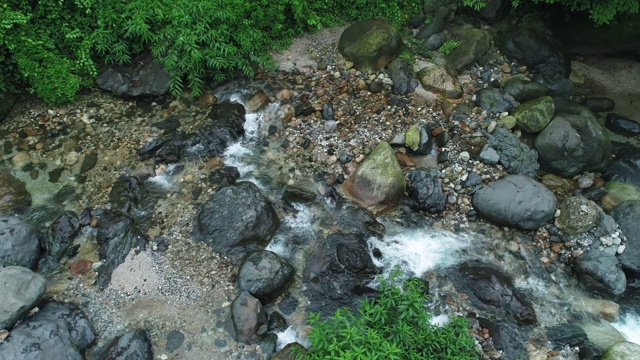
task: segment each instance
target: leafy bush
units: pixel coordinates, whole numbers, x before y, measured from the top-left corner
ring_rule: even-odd
[[[517,7],[525,3],[530,2],[535,3],[560,4],[567,7],[572,11],[588,11],[592,20],[597,24],[601,25],[610,23],[618,14],[637,14],[640,8],[640,0],[600,0],[596,1],[590,0],[512,0],[513,7]],[[488,0],[463,0],[463,4],[478,10],[485,6]]]
[[[422,359],[444,359],[475,360],[479,359],[469,325],[465,318],[456,317],[449,323],[441,327],[430,323],[431,315],[425,309],[427,297],[423,283],[418,279],[413,278],[405,281],[403,288],[395,286],[401,275],[396,269],[389,278],[380,280],[380,296],[373,301],[363,301],[358,315],[346,309],[339,310],[331,317],[321,321],[319,314],[310,314],[311,332],[309,336],[311,347],[309,352],[298,357],[306,360],[323,359],[386,359],[390,360],[399,359],[417,360]]]
[[[461,44],[460,41],[454,40],[447,40],[439,49],[438,51],[443,55],[447,55]]]

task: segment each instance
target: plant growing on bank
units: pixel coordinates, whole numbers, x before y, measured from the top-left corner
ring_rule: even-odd
[[[438,49],[439,53],[445,56],[447,55],[461,44],[460,41],[451,39],[449,40],[448,40]]]
[[[422,280],[414,278],[404,281],[402,288],[396,285],[403,274],[398,270],[394,270],[388,279],[380,278],[380,296],[373,301],[367,300],[363,301],[357,315],[347,309],[340,309],[331,317],[321,320],[319,314],[311,314],[309,321],[311,332],[309,336],[311,347],[309,352],[298,356],[299,359],[311,360],[320,359],[376,359],[395,360],[444,359],[475,360],[479,358],[468,322],[465,318],[456,317],[449,323],[441,327],[430,323],[431,315],[425,309],[427,297]]]

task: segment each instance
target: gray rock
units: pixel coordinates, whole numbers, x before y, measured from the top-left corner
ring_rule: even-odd
[[[528,133],[536,133],[542,131],[549,123],[553,117],[555,110],[554,100],[550,96],[545,96],[532,100],[530,100],[519,105],[515,110],[513,114],[517,121],[518,126],[524,131]]]
[[[558,113],[547,127],[537,135],[534,141],[534,145],[539,154],[540,164],[551,172],[566,177],[570,177],[585,171],[599,171],[609,160],[611,153],[611,144],[605,129],[588,109],[578,105],[573,105]]]
[[[537,83],[541,84],[547,88],[547,95],[555,98],[568,99],[572,95],[574,90],[573,83],[571,80],[563,76],[550,74],[539,73],[533,76],[532,80]]]
[[[517,103],[513,97],[501,89],[491,88],[485,88],[487,89],[482,89],[475,94],[476,95],[475,104],[480,107],[481,107],[489,113],[494,113],[511,112],[516,107]]]
[[[246,291],[263,302],[267,303],[272,301],[285,291],[291,283],[295,273],[294,269],[287,260],[270,251],[259,251],[250,255],[243,263],[240,267],[238,274],[238,289],[242,291]]]
[[[521,228],[527,230],[535,230],[549,221],[555,213],[557,202],[555,195],[548,189],[536,181],[526,176],[520,175],[510,175],[483,187],[475,192],[472,201],[474,206],[482,217],[499,224]]]
[[[522,102],[535,99],[542,97],[546,95],[548,91],[547,87],[537,82],[531,81],[526,80],[514,77],[506,81],[503,86],[503,90],[515,98],[517,101]]]
[[[20,319],[32,308],[40,301],[46,289],[46,281],[42,275],[33,272],[28,268],[17,266],[9,266],[4,268],[0,268],[0,293],[4,298],[0,303],[0,329],[10,329],[16,321]]]
[[[334,120],[334,113],[333,106],[330,104],[324,104],[322,110],[322,115],[323,119],[328,120]]]
[[[422,211],[427,211],[431,213],[436,213],[444,210],[446,198],[443,191],[442,181],[438,176],[438,172],[434,169],[430,170],[423,168],[418,168],[412,172],[409,176],[408,198],[410,202],[410,207],[415,210]]]
[[[626,238],[626,248],[624,252],[617,256],[620,262],[624,271],[629,277],[640,278],[640,220],[640,200],[634,200],[632,201],[625,201],[610,212],[611,217],[616,221]]]
[[[438,49],[443,45],[446,40],[446,36],[443,32],[440,32],[433,34],[427,38],[424,42],[425,46],[428,50],[433,51]]]
[[[598,249],[593,249],[588,252],[583,254],[577,258],[574,264],[574,269],[580,282],[590,290],[604,293],[613,296],[621,295],[625,291],[626,285],[626,277],[620,266],[618,259],[613,255],[606,254]]]
[[[612,346],[606,350],[602,360],[635,360],[639,359],[640,345],[630,342],[622,342],[624,343],[619,343]]]
[[[204,242],[218,252],[228,255],[242,255],[246,252],[261,250],[279,227],[280,221],[271,203],[261,192],[256,185],[250,182],[240,182],[220,189],[203,204],[196,216],[193,233],[195,241]]]
[[[405,59],[397,58],[390,63],[388,67],[388,72],[389,78],[393,81],[392,92],[399,95],[405,95],[414,92],[419,84],[414,72],[411,64]]]
[[[582,103],[585,107],[589,108],[592,112],[607,112],[613,110],[615,104],[614,100],[604,97],[586,97]]]
[[[492,165],[494,165],[498,163],[500,159],[500,156],[497,151],[487,144],[485,144],[482,149],[479,155],[480,160],[485,164]]]
[[[460,45],[456,47],[450,52],[444,56],[447,65],[453,67],[459,74],[475,63],[487,53],[491,46],[491,37],[488,31],[475,28],[469,27],[455,31],[454,36],[460,43]]]
[[[424,25],[416,35],[416,38],[420,40],[428,39],[430,37],[435,34],[440,33],[443,31],[445,24],[445,19],[441,15],[437,17],[430,18],[428,23]]]
[[[488,136],[489,138],[488,145],[497,151],[500,157],[499,163],[504,166],[506,171],[511,174],[519,174],[534,177],[539,169],[538,158],[538,153],[520,141],[516,135],[505,129],[501,128],[496,128],[493,134]]]
[[[36,232],[31,226],[14,216],[0,215],[0,265],[5,266],[23,266],[31,269],[35,269],[41,254],[41,250],[40,241]]]
[[[429,64],[418,72],[417,76],[424,89],[439,94],[444,94],[447,98],[456,99],[461,97],[463,93],[462,87],[459,82],[454,70],[441,65]]]
[[[152,345],[148,337],[146,332],[142,330],[129,332],[117,337],[98,349],[92,352],[89,360],[153,360],[153,356]]]
[[[600,218],[600,209],[596,203],[583,197],[574,196],[567,199],[559,205],[560,214],[556,219],[556,224],[564,233],[572,235],[586,232],[592,229],[597,225]]]
[[[14,327],[11,331],[10,335],[0,346],[0,358],[10,360],[16,359],[25,360],[57,359],[72,360],[85,360],[83,353],[94,341],[96,336],[92,324],[83,312],[74,305],[54,302],[49,302],[37,313]]]
[[[340,38],[338,46],[339,52],[348,60],[353,62],[355,68],[361,71],[375,71],[385,67],[398,55],[402,48],[403,43],[400,35],[387,20],[378,17],[377,19],[367,20],[355,23],[345,29]]]
[[[607,114],[607,115],[605,124],[606,128],[617,134],[622,135],[628,137],[634,137],[640,134],[640,123],[632,119],[631,119],[612,113]]]
[[[169,91],[170,79],[169,73],[164,66],[156,61],[150,53],[146,53],[133,60],[128,64],[121,66],[113,65],[109,67],[100,74],[97,79],[97,84],[101,89],[112,92],[118,96],[123,97],[156,96],[165,94]]]
[[[252,296],[247,291],[242,291],[231,304],[231,326],[230,331],[235,340],[242,343],[256,343],[267,331],[267,313],[262,307],[260,301]]]

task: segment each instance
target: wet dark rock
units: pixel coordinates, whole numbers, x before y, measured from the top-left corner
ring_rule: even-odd
[[[143,196],[144,188],[144,184],[142,180],[134,176],[121,176],[114,184],[109,194],[109,203],[111,204],[111,208],[127,213],[132,214],[134,210],[140,208],[140,202]]]
[[[436,213],[444,210],[445,206],[446,198],[443,191],[442,181],[438,176],[438,171],[435,169],[430,170],[423,168],[418,168],[408,175],[409,182],[408,193],[409,206],[413,209],[419,211],[427,211],[432,213]]]
[[[287,315],[291,315],[297,308],[299,304],[299,302],[297,298],[290,294],[287,294],[278,304],[278,308],[283,314]]]
[[[637,220],[640,219],[640,201],[625,201],[610,212],[611,217],[615,220],[621,230],[626,237],[626,247],[624,252],[618,255],[618,259],[623,269],[628,277],[636,278],[640,278],[640,222]]]
[[[227,166],[219,168],[211,172],[208,177],[208,180],[212,183],[222,187],[230,185],[235,184],[240,177],[239,171],[236,167]]]
[[[548,29],[542,28],[539,22],[535,24],[523,23],[502,30],[494,40],[501,53],[512,59],[516,60],[520,63],[529,67],[535,73],[539,73],[567,78],[570,72],[570,60],[560,43],[556,40]]]
[[[74,305],[54,302],[49,302],[37,313],[14,327],[11,331],[10,335],[0,346],[0,357],[4,359],[36,360],[48,359],[85,360],[83,353],[95,340],[95,332],[90,321],[83,312]]]
[[[294,105],[294,115],[297,116],[308,116],[314,113],[315,109],[313,105],[308,101],[305,101]]]
[[[268,323],[268,327],[270,332],[277,332],[286,330],[288,326],[287,322],[283,315],[276,311],[273,311],[269,316]]]
[[[64,168],[60,167],[48,172],[49,180],[49,182],[53,183],[57,183],[59,180],[64,170]]]
[[[515,99],[505,91],[501,89],[491,88],[485,88],[487,89],[482,89],[476,93],[476,97],[475,104],[480,107],[481,107],[489,113],[495,113],[510,112],[515,108],[517,104]]]
[[[184,334],[177,330],[173,330],[175,331],[170,332],[167,336],[166,346],[165,347],[167,351],[171,353],[174,352],[180,348],[184,342],[185,338]]]
[[[380,93],[382,90],[382,84],[380,81],[374,80],[375,81],[371,81],[368,86],[368,90],[372,93]]]
[[[511,2],[506,0],[489,0],[484,7],[481,8],[478,12],[481,18],[486,21],[493,23],[498,21],[508,15],[511,8]]]
[[[176,117],[172,116],[168,118],[151,124],[152,127],[156,128],[170,132],[177,130],[181,125],[181,124],[180,120]]]
[[[90,360],[153,360],[153,352],[151,343],[146,332],[142,330],[129,332],[115,338],[108,343],[91,353]]]
[[[609,113],[606,118],[605,127],[615,133],[621,135],[628,137],[634,137],[640,134],[640,123],[634,120],[613,113]]]
[[[389,77],[393,82],[392,91],[393,94],[404,95],[414,92],[417,87],[418,87],[419,83],[413,70],[413,66],[405,59],[401,58],[397,58],[390,63],[387,70]]]
[[[506,272],[495,265],[483,263],[478,261],[471,261],[457,266],[449,270],[448,275],[454,279],[454,285],[459,291],[468,295],[471,303],[479,309],[499,318],[509,320],[521,325],[528,325],[535,324],[537,320],[533,307],[524,294],[514,287],[512,280]]]
[[[546,95],[548,91],[547,87],[542,84],[532,81],[516,78],[512,78],[504,83],[503,90],[515,98],[517,101],[522,102],[539,98]]]
[[[539,163],[551,172],[566,177],[570,177],[585,171],[598,171],[608,162],[611,154],[611,144],[604,128],[587,108],[577,105],[572,105],[555,114],[554,118],[545,129],[538,134],[534,141],[534,145],[539,154]]]
[[[598,360],[602,359],[604,352],[596,345],[589,341],[585,341],[578,351],[578,355],[580,360]]]
[[[42,253],[39,237],[36,231],[28,224],[14,216],[0,215],[0,266],[21,266],[31,269],[35,269]]]
[[[11,175],[11,174],[5,171],[0,176],[0,213],[7,214],[11,214],[23,211],[31,205],[31,196],[27,190],[24,183]]]
[[[499,163],[503,165],[506,171],[511,174],[528,175],[526,176],[535,177],[539,169],[537,152],[526,145],[514,134],[507,130],[502,128],[496,128],[492,135],[488,135],[488,145],[496,151],[499,155]]]
[[[121,66],[115,65],[111,65],[99,75],[96,81],[98,86],[104,90],[112,92],[118,96],[126,98],[144,96],[159,96],[169,92],[170,78],[169,74],[162,64],[154,60],[153,56],[149,53],[145,53],[134,59],[130,63]]]
[[[248,292],[242,291],[231,304],[231,325],[229,329],[231,334],[236,341],[243,343],[255,343],[267,332],[267,314],[263,308],[259,300],[250,295]]]
[[[294,269],[287,260],[270,251],[256,251],[255,253],[248,256],[240,267],[238,274],[238,289],[242,291],[246,291],[264,303],[268,303],[272,301],[285,291],[292,282],[295,273]]]
[[[491,46],[491,36],[487,30],[470,27],[463,27],[453,32],[454,37],[460,42],[460,45],[452,49],[449,53],[444,56],[447,66],[451,66],[456,72],[460,73],[474,64],[487,53]]]
[[[313,202],[317,196],[315,190],[307,187],[295,185],[286,185],[283,195],[283,200],[290,202],[297,203],[304,203]]]
[[[59,262],[64,256],[78,234],[80,230],[80,218],[72,211],[66,211],[50,225],[47,232],[42,241],[42,246],[45,252],[45,256],[41,260],[39,264],[39,271],[45,273],[49,273],[57,268]]]
[[[339,52],[348,60],[353,62],[355,68],[361,71],[366,71],[370,70],[375,71],[385,67],[398,55],[402,48],[403,44],[400,34],[388,21],[382,18],[376,18],[355,23],[345,29],[340,38],[338,46]]]
[[[483,187],[475,192],[472,201],[474,206],[481,216],[495,223],[519,228],[527,230],[535,230],[551,220],[556,210],[557,200],[554,194],[540,183],[527,176],[519,175],[510,175]]]
[[[437,17],[430,18],[428,23],[423,26],[416,35],[416,38],[422,40],[430,38],[433,35],[437,33],[441,33],[444,29],[445,24],[445,20],[443,16],[439,16]]]
[[[612,99],[604,97],[588,97],[581,103],[590,110],[594,112],[606,112],[611,111],[615,107],[615,103]]]
[[[97,163],[98,157],[98,153],[96,152],[90,152],[84,156],[83,161],[82,161],[79,173],[84,174],[93,169]]]
[[[0,267],[0,294],[2,294],[2,301],[0,301],[0,329],[10,329],[16,322],[24,317],[40,300],[44,294],[46,289],[46,280],[42,275],[35,273],[27,268],[19,266],[8,266],[4,268]]]
[[[626,285],[626,278],[625,274],[622,270],[619,262],[615,255],[608,254],[596,248],[595,248],[578,257],[574,264],[574,270],[582,285],[586,287],[590,290],[614,296],[620,295],[625,291]]]
[[[528,341],[526,331],[516,325],[504,320],[491,320],[483,318],[479,318],[479,324],[481,327],[489,330],[489,334],[496,349],[504,351],[502,357],[505,359],[525,359],[527,354],[527,345]]]
[[[98,274],[95,283],[98,286],[104,288],[110,283],[112,274],[116,267],[123,263],[126,257],[132,249],[137,248],[144,249],[145,245],[148,240],[148,236],[138,228],[133,218],[121,212],[109,210],[105,210],[98,214],[100,218],[97,228],[96,240],[99,246],[99,256],[102,264],[98,269]]]
[[[79,223],[81,227],[85,227],[90,225],[93,217],[91,208],[87,207],[88,208],[84,208],[80,214],[79,219]]]
[[[424,42],[427,49],[431,51],[434,51],[438,49],[445,43],[447,39],[445,34],[443,32],[439,32],[433,34],[427,38]]]
[[[269,358],[273,355],[276,351],[278,336],[274,333],[269,333],[260,339],[259,343],[261,352]]]
[[[547,339],[553,343],[555,349],[562,349],[566,345],[573,347],[581,347],[588,338],[584,330],[580,326],[569,324],[561,324],[546,329]]]
[[[547,88],[547,95],[550,96],[563,99],[568,99],[573,93],[573,82],[569,79],[565,77],[558,75],[541,74],[537,74],[533,76],[532,80],[537,83],[541,84]]]
[[[255,184],[248,182],[239,182],[233,185],[221,188],[206,201],[197,213],[193,233],[194,239],[199,242],[204,242],[218,252],[228,255],[241,255],[245,253],[260,250],[264,247],[280,225],[280,221],[273,207],[269,201],[260,191]]]
[[[322,115],[323,119],[328,120],[334,120],[335,116],[333,108],[334,107],[330,104],[324,104],[322,110]]]

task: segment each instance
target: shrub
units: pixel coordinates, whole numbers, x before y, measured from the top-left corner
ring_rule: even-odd
[[[447,55],[461,44],[460,41],[454,40],[447,40],[439,49],[440,54],[445,55]]]
[[[339,310],[331,317],[321,321],[319,314],[311,314],[309,321],[311,328],[309,339],[311,343],[310,351],[298,357],[308,360],[321,359],[386,359],[390,360],[399,359],[417,360],[422,359],[442,359],[475,360],[479,358],[468,322],[465,318],[456,317],[449,323],[441,327],[430,323],[431,315],[425,309],[427,297],[422,281],[414,278],[404,281],[403,288],[395,285],[402,274],[396,269],[388,279],[380,279],[380,296],[372,301],[364,300],[357,315],[346,309]]]

